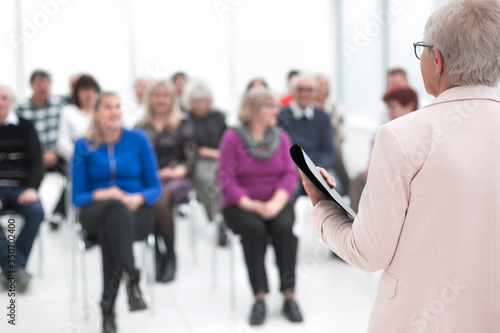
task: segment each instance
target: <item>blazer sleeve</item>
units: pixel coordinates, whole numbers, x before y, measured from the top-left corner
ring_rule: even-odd
[[[247,194],[247,190],[240,185],[237,178],[238,168],[242,168],[239,164],[238,148],[241,141],[236,133],[232,130],[227,130],[221,140],[217,174],[219,187],[226,201],[231,205],[237,205],[241,197]]]
[[[143,166],[142,171],[143,169],[142,175],[141,175],[144,186],[143,190],[140,192],[145,199],[147,204],[150,205],[154,204],[158,199],[162,192],[162,186],[158,174],[158,164],[154,150],[152,145],[145,132],[141,130],[135,130],[141,134],[138,136],[140,143],[141,161]]]
[[[76,142],[71,169],[72,189],[72,199],[75,206],[82,207],[91,203],[92,201],[92,195],[93,191],[91,189],[89,175],[88,164],[86,163],[86,159],[90,153],[85,144],[84,139],[81,139]]]
[[[375,271],[387,268],[393,259],[404,223],[410,197],[410,184],[414,174],[408,156],[396,134],[384,124],[379,130],[376,138],[370,165],[370,174],[359,204],[359,213],[354,221],[347,216],[337,205],[329,201],[321,201],[314,208],[310,215],[312,224],[315,231],[332,250],[349,263],[366,271]]]

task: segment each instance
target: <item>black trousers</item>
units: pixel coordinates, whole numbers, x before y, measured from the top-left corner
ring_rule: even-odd
[[[294,213],[293,206],[289,203],[283,209],[273,220],[265,220],[257,215],[244,210],[236,206],[232,206],[226,207],[223,211],[224,218],[228,226],[235,233],[241,235],[241,241],[243,248],[250,282],[255,296],[258,292],[269,292],[268,285],[264,262],[267,245],[270,239],[275,250],[281,281],[280,291],[291,289],[293,291],[295,284],[295,271],[297,247],[298,240],[292,231],[294,220]]]
[[[102,253],[103,273],[104,282],[103,301],[114,302],[118,291],[123,270],[124,271],[130,272],[135,270],[135,265],[132,246],[134,241],[144,239],[154,230],[155,218],[153,208],[149,206],[142,206],[135,212],[131,212],[125,204],[118,200],[107,200],[94,202],[82,209],[80,215],[80,219],[89,239],[95,240],[100,244]]]

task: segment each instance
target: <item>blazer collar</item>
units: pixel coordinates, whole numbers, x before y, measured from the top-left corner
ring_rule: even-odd
[[[468,85],[466,86],[460,86],[451,88],[443,92],[431,103],[424,108],[435,105],[455,101],[461,101],[475,99],[492,100],[500,103],[500,100],[496,93],[495,88],[492,87],[475,85],[475,86]]]

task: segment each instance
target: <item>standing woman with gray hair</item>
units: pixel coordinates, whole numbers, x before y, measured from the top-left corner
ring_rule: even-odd
[[[414,44],[426,90],[436,98],[429,106],[383,125],[377,133],[370,164],[370,173],[361,198],[358,216],[353,220],[333,203],[329,201],[303,176],[303,182],[314,206],[311,216],[313,227],[321,238],[344,260],[366,271],[383,270],[369,324],[369,332],[500,332],[500,100],[494,91],[500,80],[500,2],[495,0],[458,0],[449,2],[432,14],[425,27],[423,42]],[[336,181],[323,170],[323,175],[333,187]]]

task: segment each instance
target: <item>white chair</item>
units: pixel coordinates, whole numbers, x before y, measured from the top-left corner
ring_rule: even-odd
[[[86,322],[90,317],[90,312],[88,298],[87,277],[87,273],[85,256],[86,250],[98,243],[86,241],[81,223],[79,221],[79,210],[72,206],[68,212],[68,216],[71,216],[71,227],[74,232],[71,233],[73,238],[71,247],[72,263],[72,298],[75,302],[77,298],[77,288],[76,284],[77,274],[77,262],[79,257],[82,281],[83,313]],[[146,282],[150,301],[149,308],[152,317],[155,312],[154,287],[155,273],[155,236],[151,232],[144,240],[138,240],[144,243],[144,248],[142,258],[146,276]]]
[[[227,239],[227,247],[229,250],[229,277],[230,299],[230,303],[231,309],[236,309],[236,289],[235,264],[236,260],[235,255],[235,244],[240,240],[240,236],[233,233],[231,229],[227,227],[223,228],[224,232],[225,231]],[[217,213],[215,216],[213,223],[214,223],[214,232],[212,260],[212,288],[215,289],[217,288],[217,251],[219,247],[219,236],[218,232],[222,227],[224,223],[225,223],[221,213]]]
[[[176,206],[176,211],[178,215],[185,216],[189,221],[191,245],[192,250],[193,262],[197,263],[198,259],[197,240],[197,231],[198,213],[197,215],[198,207],[198,202],[196,193],[196,189],[191,189],[184,200]]]

